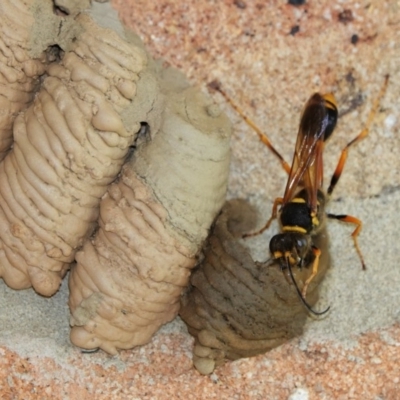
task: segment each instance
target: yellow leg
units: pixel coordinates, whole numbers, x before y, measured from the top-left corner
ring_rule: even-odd
[[[361,252],[358,242],[358,236],[361,231],[362,227],[362,221],[355,217],[348,215],[343,215],[327,214],[328,218],[336,219],[342,221],[342,222],[351,223],[356,225],[355,229],[351,235],[353,239],[355,248],[358,254],[361,261],[363,271],[364,270],[366,270],[366,266],[364,260],[364,258]]]
[[[282,204],[283,200],[283,198],[276,198],[273,205],[272,214],[271,216],[265,225],[259,230],[255,232],[244,234],[242,237],[244,238],[256,236],[262,233],[267,229],[268,229],[271,223],[274,219],[276,219],[278,211],[278,206]]]
[[[317,274],[318,273],[319,261],[321,253],[320,249],[313,247],[313,252],[315,257],[312,268],[312,272],[308,279],[306,281],[303,288],[302,292],[302,296],[305,300],[306,298],[307,290],[309,285],[313,279]]]

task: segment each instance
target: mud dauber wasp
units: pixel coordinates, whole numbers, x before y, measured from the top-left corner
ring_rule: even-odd
[[[263,228],[255,232],[246,234],[242,237],[249,237],[257,235],[265,231],[274,219],[278,218],[281,226],[281,232],[272,237],[270,241],[270,249],[272,260],[277,262],[282,270],[288,271],[291,279],[301,300],[307,309],[314,314],[319,315],[325,314],[331,307],[319,312],[313,310],[306,300],[307,288],[317,274],[321,252],[314,242],[316,236],[324,226],[326,218],[334,219],[356,225],[355,229],[351,235],[353,239],[355,248],[361,261],[362,269],[366,269],[364,260],[357,239],[362,227],[362,221],[352,216],[344,214],[340,215],[325,213],[325,207],[342,173],[348,154],[349,148],[367,136],[381,100],[387,88],[389,76],[385,76],[385,81],[372,107],[364,129],[344,147],[326,193],[322,190],[323,180],[323,152],[326,140],[330,137],[336,125],[338,117],[337,101],[331,93],[323,95],[316,93],[312,95],[306,104],[301,117],[293,159],[291,167],[274,147],[267,136],[253,123],[222,89],[218,81],[210,82],[209,87],[221,93],[226,100],[238,113],[250,127],[254,129],[262,142],[266,145],[279,160],[285,170],[289,175],[283,197],[276,198],[274,202],[271,216]],[[291,270],[295,267],[300,268],[312,266],[311,273],[300,290]]]

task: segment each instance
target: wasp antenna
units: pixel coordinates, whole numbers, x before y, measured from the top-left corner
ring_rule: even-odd
[[[290,263],[288,259],[287,260],[287,265],[291,279],[296,289],[298,295],[301,301],[306,308],[309,312],[315,315],[320,316],[327,313],[330,309],[330,305],[323,311],[316,311],[312,309],[312,308],[307,302],[304,298],[300,290],[294,277]]]
[[[275,148],[269,138],[244,112],[232,99],[222,88],[221,84],[218,80],[214,80],[209,82],[207,86],[211,89],[219,92],[231,106],[242,118],[246,124],[256,132],[261,142],[265,144],[270,150],[279,160],[284,170],[289,174],[291,169],[290,165],[286,162],[282,156]]]

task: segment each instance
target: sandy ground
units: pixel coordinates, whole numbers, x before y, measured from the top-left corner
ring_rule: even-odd
[[[287,160],[291,159],[301,110],[308,97],[315,91],[334,91],[342,117],[325,153],[326,181],[330,177],[343,146],[363,128],[374,98],[377,94],[386,74],[390,74],[389,86],[374,120],[370,134],[362,143],[351,149],[344,173],[328,206],[329,212],[350,214],[362,219],[364,225],[359,241],[368,269],[363,273],[350,237],[351,227],[337,222],[330,222],[332,266],[321,290],[321,305],[332,305],[328,316],[321,320],[310,320],[303,336],[259,357],[226,364],[209,377],[200,376],[191,366],[191,339],[179,318],[163,328],[148,345],[111,357],[103,353],[82,354],[68,342],[67,285],[52,299],[41,298],[31,291],[15,292],[0,284],[0,394],[4,399],[126,399],[215,399],[398,399],[400,391],[398,368],[400,364],[400,270],[397,266],[398,226],[397,216],[400,202],[399,143],[400,111],[397,100],[400,89],[400,6],[397,2],[361,1],[308,2],[304,5],[295,7],[284,1],[173,1],[116,0],[112,3],[120,12],[125,23],[141,36],[152,55],[183,71],[192,83],[206,92],[208,81],[219,79],[225,89],[243,109],[268,135]],[[283,194],[286,175],[276,160],[219,94],[211,94],[235,123],[229,197],[245,197],[258,207],[263,220],[268,217],[273,199]],[[275,225],[253,244],[258,258],[267,257],[269,236],[277,229]]]

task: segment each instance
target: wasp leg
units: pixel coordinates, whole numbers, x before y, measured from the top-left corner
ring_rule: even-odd
[[[355,247],[361,261],[363,271],[364,270],[366,270],[365,262],[358,243],[358,236],[362,228],[362,221],[355,217],[348,215],[343,215],[327,214],[327,218],[335,219],[339,220],[343,222],[350,223],[357,225],[355,229],[351,235],[353,239]]]
[[[342,151],[340,158],[334,173],[331,179],[330,185],[327,191],[329,197],[330,196],[339,180],[344,168],[348,155],[348,151],[350,147],[364,138],[368,135],[369,131],[378,109],[380,103],[382,98],[386,91],[389,79],[389,75],[387,75],[379,93],[375,100],[373,104],[366,123],[364,129],[352,140],[348,143]]]
[[[284,159],[281,155],[274,147],[266,134],[262,132],[260,128],[248,117],[247,117],[243,111],[228,95],[221,87],[220,83],[216,80],[209,83],[208,86],[212,89],[218,91],[225,99],[237,113],[241,116],[248,126],[252,128],[257,134],[262,143],[264,143],[272,152],[279,160],[281,164],[285,171],[289,174],[291,167]]]
[[[321,254],[321,250],[316,247],[312,246],[312,250],[315,258],[314,258],[311,275],[309,276],[304,285],[302,291],[302,295],[304,299],[306,298],[307,290],[309,285],[314,278],[317,274],[318,273],[319,261]]]
[[[247,233],[242,236],[242,238],[244,238],[256,236],[262,233],[267,229],[268,229],[272,221],[277,218],[278,208],[278,206],[282,204],[283,200],[283,198],[278,197],[280,198],[276,198],[274,202],[271,216],[265,225],[259,230],[255,232]]]
[[[307,310],[313,314],[318,316],[322,315],[326,313],[330,310],[330,306],[328,306],[325,310],[321,311],[315,311],[307,302],[305,296],[306,293],[303,294],[300,290],[295,280],[290,262],[289,261],[287,257],[286,259],[286,263],[289,273],[289,275],[294,285],[298,295],[304,306],[305,306]],[[311,277],[314,277],[317,272],[315,272],[315,274]],[[317,269],[318,271],[318,267],[317,265]]]

